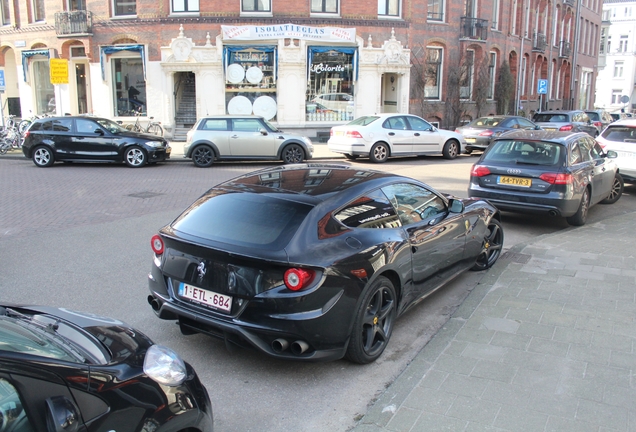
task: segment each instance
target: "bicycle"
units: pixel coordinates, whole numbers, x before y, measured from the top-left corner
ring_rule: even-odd
[[[33,114],[31,118],[21,120],[17,126],[19,134],[24,137],[24,134],[29,127],[33,121],[46,117],[50,117],[51,115],[47,113],[46,113],[38,115],[34,115]]]
[[[145,129],[141,124],[139,120],[141,113],[136,113],[136,120],[134,124],[130,124],[126,126],[126,129],[130,130],[134,132],[143,133],[147,133],[152,134],[158,136],[163,136],[164,132],[160,122],[153,121],[154,117],[149,117],[149,121]]]
[[[6,154],[9,150],[16,149],[20,149],[22,146],[22,135],[18,131],[18,130],[14,123],[12,126],[5,127],[0,133],[0,155]]]

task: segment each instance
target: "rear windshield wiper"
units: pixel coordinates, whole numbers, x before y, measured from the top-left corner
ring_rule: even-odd
[[[523,161],[515,160],[516,165],[517,164],[524,165],[545,165],[547,164],[537,162]]]

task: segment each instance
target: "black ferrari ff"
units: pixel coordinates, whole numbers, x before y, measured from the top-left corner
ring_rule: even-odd
[[[137,432],[142,431],[213,432],[213,413],[208,393],[193,369],[169,348],[155,344],[142,333],[119,320],[78,311],[40,306],[4,305],[0,306],[0,432],[24,432],[53,431],[76,432],[100,431]]]
[[[250,346],[277,358],[314,361],[346,358],[360,364],[372,362],[381,355],[390,338],[395,319],[416,303],[467,269],[483,270],[492,266],[501,254],[504,236],[497,209],[486,201],[447,196],[416,180],[383,172],[342,165],[300,164],[263,169],[228,181],[209,190],[150,240],[154,257],[149,279],[149,303],[160,319],[177,320],[183,334],[203,333],[243,346]]]

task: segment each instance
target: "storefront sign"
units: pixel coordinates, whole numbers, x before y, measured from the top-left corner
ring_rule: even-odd
[[[57,59],[53,58],[49,60],[50,62],[50,80],[51,84],[68,84],[69,80],[68,73],[68,60],[64,59]]]
[[[285,24],[283,25],[259,26],[222,26],[223,40],[266,40],[286,38],[324,41],[355,42],[356,32],[355,28],[314,27],[304,26],[292,24]]]
[[[320,63],[318,64],[312,64],[310,68],[310,72],[315,72],[313,73],[319,74],[325,72],[345,72],[345,66],[341,65],[335,65]]]

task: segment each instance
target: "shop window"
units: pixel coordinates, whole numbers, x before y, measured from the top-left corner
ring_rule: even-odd
[[[172,13],[193,12],[199,12],[199,0],[172,0]]]
[[[339,7],[338,0],[311,0],[311,13],[326,13],[335,14],[339,13]]]
[[[146,85],[143,68],[142,59],[139,57],[135,58],[113,58],[111,61],[113,74],[112,79],[114,92],[115,104],[114,112],[115,116],[123,116],[146,115]]]
[[[35,93],[35,107],[38,114],[53,112],[55,112],[55,93],[53,84],[50,81],[50,74],[49,61],[48,60],[33,60],[32,63],[33,74]]]
[[[356,52],[354,48],[309,47],[309,76],[306,103],[306,121],[345,121],[352,120],[354,115],[354,89]]]
[[[444,0],[428,0],[427,21],[437,21],[444,22],[444,12],[445,4]]]
[[[136,15],[136,0],[114,0],[114,8],[113,8],[115,16],[119,16]]]
[[[45,20],[45,11],[44,0],[33,0],[32,3],[33,18],[33,22],[40,22]]]
[[[425,67],[425,78],[424,91],[426,99],[440,99],[441,79],[443,52],[442,48],[427,48],[426,52],[427,52]]]
[[[246,115],[253,114],[261,116],[268,120],[275,120],[277,112],[276,83],[276,47],[237,47],[225,46],[224,51],[224,56],[226,60],[226,105],[227,113],[233,115]]]
[[[271,4],[270,0],[241,0],[241,8],[242,12],[271,12]]]
[[[400,17],[400,0],[378,0],[378,14],[381,18],[382,16],[389,17]]]

